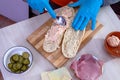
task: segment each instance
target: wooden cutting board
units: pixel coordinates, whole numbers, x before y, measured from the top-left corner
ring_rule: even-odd
[[[30,35],[28,36],[27,40],[35,49],[49,61],[51,62],[49,63],[51,63],[57,68],[62,67],[69,59],[64,57],[61,50],[61,45],[60,48],[55,51],[51,53],[48,53],[43,50],[42,46],[44,39],[44,37],[51,25],[53,21],[51,20],[53,19],[50,19],[46,22],[36,30]],[[92,38],[99,30],[103,27],[102,24],[101,24],[97,22],[96,25],[96,29],[94,31],[90,30],[90,25],[89,23],[87,29],[86,27],[85,35],[82,42],[80,47],[79,50],[80,51]]]

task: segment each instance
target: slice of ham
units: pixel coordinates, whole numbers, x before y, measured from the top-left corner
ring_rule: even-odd
[[[103,62],[99,60],[98,60],[90,54],[86,54],[82,55],[80,59],[76,61],[75,61],[71,64],[70,68],[73,69],[77,77],[81,80],[98,80],[98,78],[102,73],[102,68]]]

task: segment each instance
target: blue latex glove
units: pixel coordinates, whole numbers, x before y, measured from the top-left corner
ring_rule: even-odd
[[[27,0],[28,3],[32,9],[37,10],[41,13],[43,13],[46,8],[48,12],[52,17],[52,18],[56,18],[56,14],[52,8],[51,7],[49,3],[49,0]]]
[[[99,11],[102,4],[103,4],[103,0],[78,0],[77,2],[67,5],[71,7],[75,7],[79,6],[81,8],[79,8],[77,13],[76,14],[72,23],[72,27],[76,30],[84,30],[85,29],[87,25],[90,20],[92,21],[91,29],[94,30],[95,29],[96,21],[96,17]]]

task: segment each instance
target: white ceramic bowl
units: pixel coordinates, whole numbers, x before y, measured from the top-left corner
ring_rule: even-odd
[[[7,50],[4,56],[3,57],[3,64],[6,70],[12,73],[14,73],[14,72],[11,71],[8,67],[8,63],[10,63],[10,60],[11,56],[17,53],[17,54],[22,55],[23,52],[28,52],[29,54],[29,58],[30,64],[28,66],[30,67],[25,71],[23,72],[25,72],[31,67],[33,60],[33,56],[31,52],[28,48],[21,46],[16,46],[14,47],[13,47]],[[21,73],[23,73],[22,71]],[[17,73],[15,73],[15,74],[16,74]]]

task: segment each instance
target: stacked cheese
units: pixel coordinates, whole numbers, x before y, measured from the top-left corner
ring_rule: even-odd
[[[56,70],[47,72],[43,72],[41,75],[42,80],[72,80],[72,78],[70,74],[66,68],[65,67],[61,67],[63,68],[60,68]]]

